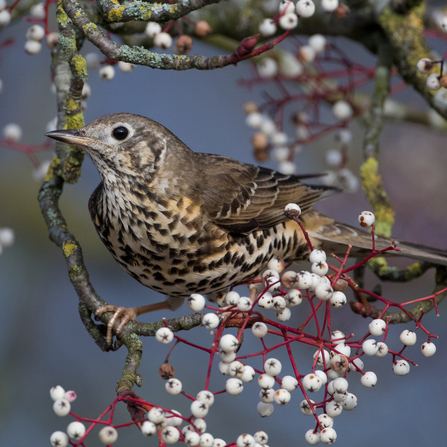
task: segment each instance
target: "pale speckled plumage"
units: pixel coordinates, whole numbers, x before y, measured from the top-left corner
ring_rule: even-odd
[[[298,203],[303,212],[301,219],[315,247],[340,254],[344,253],[348,244],[353,244],[352,256],[367,255],[371,249],[371,236],[367,233],[337,222],[312,209],[312,204],[335,191],[330,188],[304,185],[297,176],[286,176],[271,170],[241,163],[223,156],[194,153],[167,129],[148,118],[124,113],[102,116],[78,131],[57,131],[49,133],[51,137],[84,147],[97,167],[102,180],[89,202],[91,217],[102,240],[118,262],[135,278],[146,286],[170,296],[185,297],[193,292],[210,293],[224,289],[237,282],[245,281],[258,274],[264,269],[271,258],[278,257],[288,261],[306,259],[309,251],[301,231],[295,222],[287,221],[283,211],[288,202]],[[446,254],[432,249],[401,243],[405,255],[447,265]],[[111,133],[120,125],[129,130],[129,134],[122,142],[115,139]],[[378,238],[377,247],[382,248],[390,245],[390,239]]]

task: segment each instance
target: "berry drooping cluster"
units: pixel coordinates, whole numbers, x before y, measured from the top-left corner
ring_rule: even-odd
[[[337,437],[333,420],[342,413],[356,409],[358,397],[349,391],[349,383],[358,380],[367,388],[374,387],[378,379],[374,371],[366,369],[367,358],[373,356],[391,358],[394,373],[399,376],[408,374],[413,361],[404,354],[405,350],[417,342],[415,331],[407,329],[400,334],[401,350],[393,350],[388,346],[389,332],[389,318],[385,316],[392,307],[406,314],[428,338],[421,348],[423,355],[430,357],[437,350],[431,338],[437,338],[421,324],[422,316],[417,320],[406,310],[407,306],[427,300],[436,301],[437,294],[404,303],[397,303],[359,287],[351,277],[350,272],[363,266],[372,257],[396,249],[394,245],[379,251],[375,249],[374,214],[365,210],[359,216],[359,223],[364,228],[371,228],[373,247],[371,254],[353,266],[346,267],[349,248],[344,259],[334,256],[334,265],[330,263],[325,252],[311,247],[309,271],[289,271],[282,260],[273,258],[259,278],[248,283],[249,296],[242,296],[234,290],[208,297],[214,304],[207,305],[205,297],[199,294],[192,294],[188,300],[189,307],[195,312],[207,311],[202,317],[202,326],[212,331],[212,341],[208,344],[197,345],[172,332],[166,324],[156,332],[156,340],[164,345],[175,342],[159,370],[161,377],[166,380],[165,389],[170,395],[178,395],[190,400],[190,414],[186,415],[148,402],[131,392],[117,398],[99,418],[93,421],[71,414],[78,420],[68,425],[67,434],[58,431],[52,435],[53,446],[65,446],[70,436],[73,445],[85,445],[85,439],[95,424],[105,425],[99,433],[111,445],[117,438],[116,429],[136,423],[144,436],[159,435],[161,445],[183,442],[188,446],[217,447],[226,445],[246,447],[259,447],[267,442],[267,435],[261,431],[253,435],[243,434],[234,442],[229,444],[207,432],[205,419],[211,414],[214,401],[223,393],[234,396],[244,393],[260,393],[256,409],[261,417],[268,417],[278,408],[288,405],[297,394],[301,413],[312,418],[309,429],[303,437],[310,445],[334,443]],[[346,290],[352,288],[357,296],[363,295],[374,298],[384,305],[384,309],[371,321],[363,336],[358,338],[332,326],[331,315],[347,303]],[[183,345],[208,353],[206,380],[202,389],[197,393],[187,393],[173,366],[168,362],[172,352]],[[133,422],[113,426],[113,410],[119,400],[142,411],[134,411]],[[59,391],[54,407],[57,414],[64,415],[70,413],[70,402]],[[284,212],[296,221],[303,231],[309,245],[310,241],[299,220],[300,208],[295,204],[288,204]],[[210,379],[219,373],[227,377],[223,389],[210,390]],[[259,341],[259,348],[252,352],[247,349],[247,340],[250,336]],[[297,354],[297,344],[312,347],[314,353],[307,358],[303,353],[305,348]],[[362,304],[363,299],[351,305],[354,309]],[[83,424],[86,420],[92,424],[87,431]],[[109,420],[101,421],[109,411]],[[237,334],[229,333],[236,328]],[[289,325],[292,315],[294,323]]]
[[[357,191],[359,184],[358,178],[346,167],[348,146],[352,139],[348,124],[367,110],[354,100],[354,92],[360,87],[370,82],[374,76],[374,68],[352,63],[347,55],[334,43],[329,43],[324,36],[317,34],[309,38],[307,44],[297,43],[294,52],[283,51],[264,58],[257,64],[255,76],[239,82],[248,88],[270,85],[280,91],[276,98],[270,89],[266,101],[261,105],[251,102],[245,104],[246,124],[255,130],[252,143],[256,160],[264,163],[272,154],[279,164],[279,171],[286,174],[296,173],[295,156],[301,152],[305,146],[333,132],[339,148],[329,150],[325,157],[328,171],[325,182],[330,185],[338,184],[348,192]],[[332,118],[327,116],[320,110],[323,103],[332,107]],[[291,107],[296,110],[290,115],[292,126],[291,132],[285,119]],[[297,84],[301,91],[295,94]]]

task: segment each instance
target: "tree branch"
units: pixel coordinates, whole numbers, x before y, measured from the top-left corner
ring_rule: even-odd
[[[168,3],[149,3],[142,1],[135,1],[126,5],[119,4],[117,0],[98,0],[97,5],[103,19],[108,22],[146,21],[159,22],[165,22],[169,20],[176,20],[188,14],[193,11],[200,9],[207,5],[219,2],[221,0],[180,0],[176,3],[172,4]]]

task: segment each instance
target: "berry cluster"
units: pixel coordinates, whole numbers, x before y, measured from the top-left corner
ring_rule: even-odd
[[[67,427],[67,434],[58,431],[52,435],[52,445],[65,446],[70,436],[73,445],[80,445],[96,423],[106,425],[99,433],[101,441],[109,445],[116,441],[118,428],[135,423],[145,436],[159,435],[162,445],[183,442],[188,446],[217,447],[226,445],[246,447],[265,445],[268,439],[266,433],[243,434],[233,443],[228,444],[206,431],[206,417],[211,413],[214,401],[222,392],[235,397],[243,392],[253,392],[253,382],[258,384],[259,400],[257,411],[261,417],[268,417],[279,407],[287,405],[295,394],[300,394],[300,409],[303,415],[313,417],[313,426],[303,436],[310,445],[334,443],[337,437],[333,420],[342,413],[356,409],[358,398],[348,390],[350,382],[359,378],[361,384],[368,388],[374,387],[378,379],[373,370],[365,370],[366,357],[392,357],[393,372],[399,376],[408,374],[413,361],[403,354],[405,349],[417,343],[416,332],[406,329],[400,335],[401,349],[397,351],[388,348],[389,323],[384,313],[393,306],[410,315],[404,308],[416,301],[399,304],[360,288],[347,273],[365,264],[371,257],[395,249],[391,246],[380,251],[373,250],[370,256],[352,267],[346,267],[347,253],[344,259],[334,258],[339,266],[330,265],[324,251],[317,249],[311,250],[309,271],[294,272],[288,269],[280,258],[271,260],[266,271],[248,284],[249,296],[242,296],[234,290],[206,297],[218,307],[207,305],[205,297],[199,294],[191,294],[187,305],[195,312],[207,311],[202,317],[202,325],[213,332],[212,346],[194,344],[172,332],[166,324],[155,333],[156,340],[164,345],[175,341],[160,369],[160,375],[166,380],[165,389],[170,395],[181,395],[191,400],[189,415],[185,416],[179,413],[145,401],[137,396],[119,396],[107,410],[112,412],[117,402],[121,401],[144,408],[146,416],[135,417],[131,424],[112,425],[112,415],[108,421],[100,422],[106,413],[94,422],[71,413],[78,420]],[[331,313],[347,304],[346,291],[348,287],[377,299],[386,306],[379,316],[371,321],[364,336],[354,340],[354,334],[345,335],[341,330],[331,327]],[[207,352],[210,357],[205,387],[194,397],[186,392],[172,365],[168,363],[171,352],[183,344]],[[52,392],[56,414],[63,415],[70,413],[70,401],[61,390]],[[423,355],[430,357],[437,349],[431,339],[435,337],[421,323],[422,316],[415,323],[429,338],[421,347]],[[358,215],[360,226],[370,228],[373,241],[375,215],[367,210]],[[210,377],[217,372],[227,377],[224,389],[210,391]],[[311,358],[294,355],[292,349],[298,343],[314,347],[315,351]],[[260,341],[260,351],[246,352],[244,340],[250,334]],[[311,309],[308,314],[296,311],[296,316],[303,319],[301,324],[286,325],[292,316],[292,310],[299,307]],[[296,204],[289,204],[284,211],[301,226],[299,219],[300,209]],[[262,368],[257,368],[254,361],[258,358],[262,360]],[[435,300],[433,295],[415,301]],[[84,421],[92,422],[92,427],[86,430]],[[236,335],[229,332],[235,326],[238,330]],[[286,369],[292,370],[293,374],[281,374]],[[288,364],[279,359],[284,354]],[[269,311],[273,311],[274,319],[270,318]],[[317,333],[310,326],[316,327]]]

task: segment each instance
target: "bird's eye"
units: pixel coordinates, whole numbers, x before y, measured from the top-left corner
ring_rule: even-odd
[[[127,128],[123,126],[119,126],[113,130],[113,137],[118,140],[123,140],[128,136],[129,132]]]

